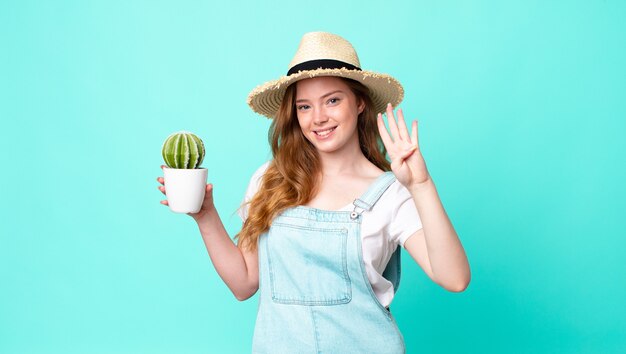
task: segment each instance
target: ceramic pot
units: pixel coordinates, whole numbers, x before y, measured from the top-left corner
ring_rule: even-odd
[[[205,195],[208,171],[204,168],[190,169],[179,169],[163,167],[164,177],[164,183],[166,195],[170,209],[174,212],[179,213],[196,213],[200,210]]]

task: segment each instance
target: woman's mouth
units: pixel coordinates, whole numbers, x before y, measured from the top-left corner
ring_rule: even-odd
[[[336,129],[336,125],[335,127],[329,128],[329,129],[313,131],[316,135],[323,138],[328,136]]]

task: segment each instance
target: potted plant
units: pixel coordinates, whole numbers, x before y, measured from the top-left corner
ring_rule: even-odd
[[[162,155],[167,166],[163,168],[164,176],[164,185],[169,207],[173,212],[182,213],[197,213],[200,209],[204,198],[207,178],[207,169],[200,167],[205,155],[205,148],[202,140],[197,136],[189,132],[181,131],[169,135],[162,146]]]

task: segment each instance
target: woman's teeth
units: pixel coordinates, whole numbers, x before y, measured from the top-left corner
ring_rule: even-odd
[[[315,134],[319,136],[326,136],[336,128],[337,127],[334,127],[329,129],[321,131],[314,131]]]

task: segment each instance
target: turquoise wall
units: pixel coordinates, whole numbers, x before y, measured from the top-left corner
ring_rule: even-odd
[[[0,241],[0,353],[249,353],[258,297],[238,303],[215,272],[193,219],[164,208],[155,178],[161,174],[161,143],[171,132],[186,129],[204,138],[208,153],[204,164],[215,187],[216,204],[231,235],[242,226],[235,212],[252,172],[270,156],[265,136],[270,121],[253,113],[244,102],[250,89],[284,73],[303,33],[315,30],[333,31],[352,41],[365,68],[395,75],[406,88],[405,115],[420,120],[420,145],[442,199],[470,258],[473,280],[465,293],[449,293],[432,282],[404,252],[402,284],[392,307],[411,353],[626,353],[626,228],[624,224],[626,163],[626,3],[621,1],[314,1],[220,2],[198,1],[21,1],[0,3],[0,114],[2,125]]]

